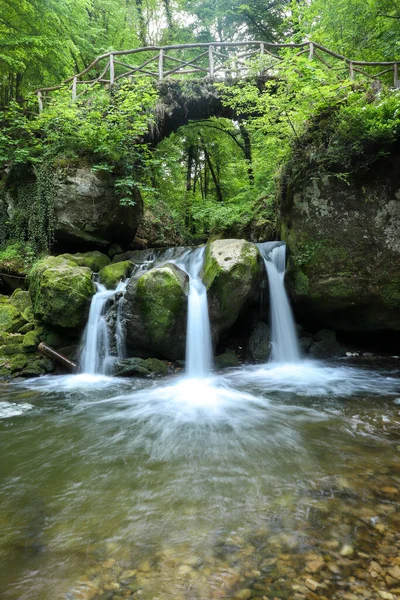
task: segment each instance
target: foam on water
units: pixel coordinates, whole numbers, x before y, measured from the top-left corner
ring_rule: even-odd
[[[4,401],[0,401],[0,419],[13,417],[21,415],[26,412],[32,409],[33,405],[26,403],[15,403]]]
[[[290,392],[297,395],[306,396],[328,395],[333,396],[350,396],[362,392],[374,395],[391,394],[398,394],[399,382],[397,378],[380,373],[360,368],[345,366],[330,365],[322,362],[309,360],[302,360],[301,362],[291,363],[270,363],[263,365],[239,369],[230,373],[229,378],[233,386],[250,386],[252,390],[276,392]]]

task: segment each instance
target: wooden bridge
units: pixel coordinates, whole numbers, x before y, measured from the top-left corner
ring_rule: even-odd
[[[252,74],[267,75],[276,75],[289,52],[295,56],[308,55],[309,60],[317,60],[328,69],[338,71],[342,76],[354,80],[356,73],[372,79],[379,79],[390,72],[394,88],[399,88],[399,61],[376,62],[352,60],[315,42],[309,41],[297,44],[291,43],[276,44],[258,41],[228,42],[199,43],[164,46],[149,46],[130,50],[114,51],[99,56],[83,71],[67,79],[57,86],[43,88],[36,90],[39,106],[39,111],[43,111],[43,103],[50,92],[68,87],[73,100],[87,92],[98,84],[112,86],[120,79],[146,75],[162,82],[166,78],[188,76],[206,78],[222,81],[233,78],[242,78]]]

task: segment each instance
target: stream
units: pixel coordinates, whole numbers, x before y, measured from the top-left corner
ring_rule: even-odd
[[[1,454],[0,503],[0,591],[4,600],[113,599],[173,600],[330,598],[397,598],[400,542],[400,442],[399,431],[400,395],[398,370],[377,371],[353,366],[345,360],[328,363],[305,361],[242,368],[204,377],[174,376],[161,380],[120,379],[90,374],[48,377],[0,386],[0,450]]]

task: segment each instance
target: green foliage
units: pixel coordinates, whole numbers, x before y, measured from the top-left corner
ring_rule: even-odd
[[[31,267],[35,259],[36,255],[33,247],[29,244],[15,241],[15,242],[9,244],[0,249],[0,267],[3,272],[25,272]]]

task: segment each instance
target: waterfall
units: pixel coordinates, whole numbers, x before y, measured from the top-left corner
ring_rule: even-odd
[[[263,257],[268,277],[270,297],[271,331],[272,353],[272,360],[276,362],[294,363],[300,361],[300,355],[294,320],[289,301],[284,285],[284,281],[286,260],[286,244],[279,242],[267,242],[258,245],[261,256]]]
[[[208,311],[207,290],[200,277],[200,272],[202,268],[204,259],[205,247],[201,247],[186,253],[177,264],[187,272],[189,279],[188,311],[187,322],[186,353],[186,374],[190,377],[204,377],[208,376],[212,368],[212,348],[210,324]]]
[[[88,321],[83,338],[83,347],[81,357],[81,372],[88,374],[106,374],[110,360],[110,346],[109,333],[105,315],[108,300],[112,298],[116,293],[126,290],[127,282],[119,282],[117,286],[114,290],[107,290],[105,286],[99,283],[95,282],[97,292],[93,297],[91,303]],[[124,344],[122,332],[121,315],[117,318],[116,335],[118,352],[119,350],[118,345]],[[119,305],[117,310],[119,314]]]

